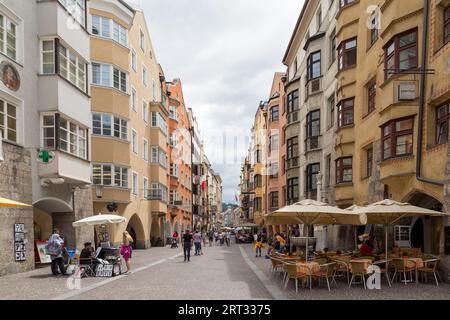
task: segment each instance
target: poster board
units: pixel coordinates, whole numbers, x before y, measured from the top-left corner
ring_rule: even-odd
[[[15,261],[25,261],[26,259],[26,251],[25,230],[25,224],[21,223],[15,223],[14,226],[14,245]]]
[[[39,258],[39,262],[43,264],[50,263],[51,263],[51,256],[48,254],[47,253],[45,247],[47,244],[47,242],[36,242],[36,247],[38,254]]]
[[[113,269],[114,265],[108,264],[98,264],[96,270],[96,277],[112,277],[113,275]]]

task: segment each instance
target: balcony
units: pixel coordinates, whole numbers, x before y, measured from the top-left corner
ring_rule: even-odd
[[[90,53],[90,35],[84,28],[86,27],[79,24],[74,19],[58,1],[37,1],[37,21],[39,21],[38,28],[38,32],[39,36],[57,35],[67,43],[70,44],[70,47],[83,57],[85,60],[89,61]]]
[[[55,157],[52,162],[46,164],[40,163],[38,165],[38,171],[39,177],[45,180],[45,178],[60,178],[64,179],[64,184],[84,185],[91,184],[91,169],[90,162],[61,151],[54,151]]]

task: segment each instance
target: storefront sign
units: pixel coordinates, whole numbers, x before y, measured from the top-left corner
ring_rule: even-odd
[[[20,223],[18,224],[14,224],[14,243],[15,261],[25,261],[26,259],[26,253],[25,232],[25,225]]]
[[[97,265],[96,273],[96,277],[112,277],[113,273],[113,265],[108,265],[101,264]]]
[[[398,84],[398,100],[401,101],[412,101],[416,99],[416,83],[403,82]]]
[[[20,77],[18,72],[15,66],[7,61],[3,61],[0,65],[0,71],[1,79],[4,85],[9,89],[13,91],[18,91],[20,87]]]

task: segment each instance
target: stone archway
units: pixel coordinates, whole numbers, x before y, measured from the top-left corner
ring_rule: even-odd
[[[153,218],[152,220],[150,232],[150,242],[152,247],[154,246],[158,246],[160,241],[162,238],[161,232],[161,228],[160,223],[158,218]]]
[[[126,230],[131,236],[133,239],[133,248],[136,249],[146,249],[148,246],[145,238],[145,234],[143,225],[141,220],[137,214],[134,214],[129,221]]]
[[[411,245],[418,248],[421,247],[423,252],[436,254],[439,253],[439,240],[436,236],[436,230],[442,218],[434,218],[425,216],[427,217],[418,217],[411,220]],[[443,210],[443,204],[434,197],[423,192],[419,191],[414,191],[407,196],[404,201],[416,206],[442,212]]]

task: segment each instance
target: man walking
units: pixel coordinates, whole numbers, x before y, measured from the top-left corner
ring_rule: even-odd
[[[188,261],[189,263],[190,261],[190,255],[191,247],[193,243],[193,236],[191,235],[189,230],[186,230],[184,235],[183,236],[183,244],[184,258],[184,262]]]
[[[199,231],[196,231],[193,237],[194,244],[195,248],[195,256],[199,256],[201,254],[202,236]]]
[[[214,232],[211,230],[210,230],[208,235],[209,239],[208,238],[209,242],[209,246],[212,247],[214,236]]]

